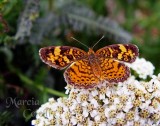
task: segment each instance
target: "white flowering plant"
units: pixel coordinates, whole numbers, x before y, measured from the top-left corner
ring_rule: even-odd
[[[143,58],[137,58],[135,62],[131,64],[127,64],[132,70],[136,72],[138,76],[141,80],[136,80],[136,77],[132,74],[126,81],[115,84],[109,84],[108,82],[104,82],[98,86],[91,89],[77,89],[70,85],[66,85],[66,93],[69,97],[59,98],[56,101],[54,98],[50,98],[47,103],[43,104],[37,111],[36,115],[36,119],[32,121],[32,125],[37,126],[80,126],[145,126],[160,126],[160,74],[156,75],[153,75],[154,70],[154,66],[148,61]],[[144,81],[148,77],[152,78],[148,81]]]

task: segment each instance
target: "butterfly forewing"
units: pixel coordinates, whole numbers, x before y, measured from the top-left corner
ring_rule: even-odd
[[[137,46],[132,44],[113,44],[115,45],[110,45],[102,48],[96,51],[96,53],[97,57],[112,58],[122,61],[131,63],[135,61],[136,57],[139,55]]]
[[[66,67],[73,62],[81,59],[85,59],[87,55],[88,54],[84,51],[78,48],[67,46],[48,46],[50,47],[45,47],[40,49],[39,53],[40,57],[42,60],[42,61],[51,66],[57,69],[62,69]]]

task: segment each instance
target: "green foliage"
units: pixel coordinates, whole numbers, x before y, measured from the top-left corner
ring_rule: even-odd
[[[105,34],[105,38],[96,47],[97,49],[110,44],[117,43],[127,43],[131,42],[137,44],[140,50],[140,56],[145,58],[153,63],[156,67],[155,74],[160,72],[159,66],[160,60],[160,22],[159,24],[160,14],[159,9],[160,5],[160,1],[148,1],[128,0],[124,1],[106,0],[78,0],[12,0],[0,0],[0,75],[0,99],[2,102],[0,109],[0,116],[3,121],[2,123],[6,125],[21,125],[30,124],[30,120],[34,117],[30,114],[26,119],[23,115],[24,110],[31,109],[31,112],[35,111],[40,105],[46,102],[49,97],[67,96],[64,93],[64,88],[66,84],[63,77],[63,71],[52,69],[45,65],[39,58],[38,52],[41,47],[52,45],[68,45],[83,48],[82,46],[72,40],[70,37],[74,37],[85,44],[89,46],[93,45],[97,41]],[[18,108],[13,105],[8,110],[6,107],[6,100],[9,96],[13,98],[18,97],[21,101],[33,99],[40,101],[38,105],[30,104],[23,104]],[[16,117],[10,116],[10,113],[16,113]],[[18,119],[22,121],[15,121],[15,117]]]
[[[11,112],[5,111],[1,113],[0,114],[0,125],[3,126],[7,126],[10,122],[13,117],[13,113],[12,115]]]

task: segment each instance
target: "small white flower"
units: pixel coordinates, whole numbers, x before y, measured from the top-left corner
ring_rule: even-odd
[[[147,110],[151,113],[154,113],[156,111],[153,106],[148,106]]]
[[[150,103],[151,105],[151,100],[148,100],[146,101],[139,106],[141,109],[147,109],[149,105]]]
[[[100,121],[100,115],[95,116],[94,118],[96,122],[99,121]]]
[[[90,113],[91,117],[95,117],[98,113],[98,111],[96,110],[92,110]]]
[[[128,64],[127,65],[131,68],[136,71],[140,78],[145,79],[148,77],[146,76],[150,76],[150,78],[153,74],[155,68],[151,62],[147,61],[143,58],[137,58],[136,61],[131,64],[126,63]]]
[[[146,124],[146,120],[143,118],[141,118],[139,119],[140,125],[142,125]]]
[[[114,104],[116,104],[120,103],[120,102],[119,98],[115,98],[114,101],[113,105]]]
[[[91,99],[90,103],[93,104],[94,108],[98,108],[99,106],[98,102],[96,101],[98,100],[92,99]]]
[[[106,122],[102,122],[99,126],[106,126],[108,124]]]
[[[116,106],[114,105],[112,105],[109,107],[110,111],[112,110],[116,110]]]
[[[99,97],[99,99],[102,99],[100,100],[105,99],[105,94],[100,94]]]
[[[87,108],[83,108],[83,113],[81,114],[85,117],[88,117],[89,113],[89,112]]]
[[[127,88],[125,84],[124,86],[120,87],[119,85],[116,93],[118,94],[116,95],[120,95],[119,96],[123,94],[124,96],[124,94],[128,95],[129,93],[128,89]]]
[[[140,82],[136,81],[135,80],[134,85],[135,87],[140,90],[144,92],[145,94],[146,92],[146,90],[144,86],[142,86]]]
[[[128,112],[133,106],[132,102],[126,102],[126,104],[123,109],[123,111]]]
[[[104,104],[107,104],[105,105],[109,104],[109,102],[108,98],[107,98],[103,100]]]
[[[111,118],[109,119],[108,120],[108,124],[112,125],[111,126],[116,124],[116,120],[118,119],[114,118]]]
[[[125,113],[121,112],[116,115],[118,119],[119,118],[123,118],[124,120],[125,116]]]
[[[111,96],[109,95],[111,95],[113,91],[111,90],[109,90],[111,89],[107,87],[106,92],[106,96],[109,97]]]
[[[69,123],[69,119],[66,119],[66,113],[63,113],[62,116],[61,115],[63,125],[67,125]]]
[[[92,126],[94,122],[88,119],[88,120],[87,123],[88,121],[88,126]]]
[[[160,97],[160,90],[155,90],[157,91],[153,92],[152,96],[155,97]]]
[[[77,120],[76,117],[72,116],[71,118],[71,122],[74,126],[75,125],[77,124]]]
[[[98,95],[98,91],[96,90],[92,90],[91,93],[92,97],[94,97]]]
[[[109,117],[109,115],[110,109],[106,107],[105,110],[105,115],[108,119]]]
[[[127,121],[127,124],[123,125],[126,126],[133,126],[134,125],[134,121]]]
[[[158,77],[159,82],[160,80],[160,73],[159,73],[157,79]]]
[[[137,114],[135,114],[134,119],[135,122],[139,121],[141,117]]]
[[[72,106],[68,109],[71,109],[69,110],[73,112],[74,109],[75,111],[75,109],[78,104],[76,101],[77,100],[73,100],[76,102],[73,102]]]

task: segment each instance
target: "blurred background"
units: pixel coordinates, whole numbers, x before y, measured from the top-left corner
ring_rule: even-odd
[[[60,71],[49,67],[40,60],[38,51],[42,47],[53,45],[59,45],[75,46],[88,52],[88,49],[82,45],[72,40],[72,36],[88,46],[92,46],[96,42],[104,35],[105,37],[95,48],[95,50],[111,44],[122,43],[132,43],[138,45],[140,52],[140,57],[143,57],[147,60],[151,61],[155,67],[155,74],[160,73],[160,5],[160,1],[152,0],[153,1],[125,0],[118,1],[116,0],[0,0],[0,126],[12,126],[31,125],[31,120],[34,119],[36,110],[40,105],[44,103],[51,97],[57,98],[58,97],[66,96],[64,93],[66,84],[63,77],[64,70]]]

